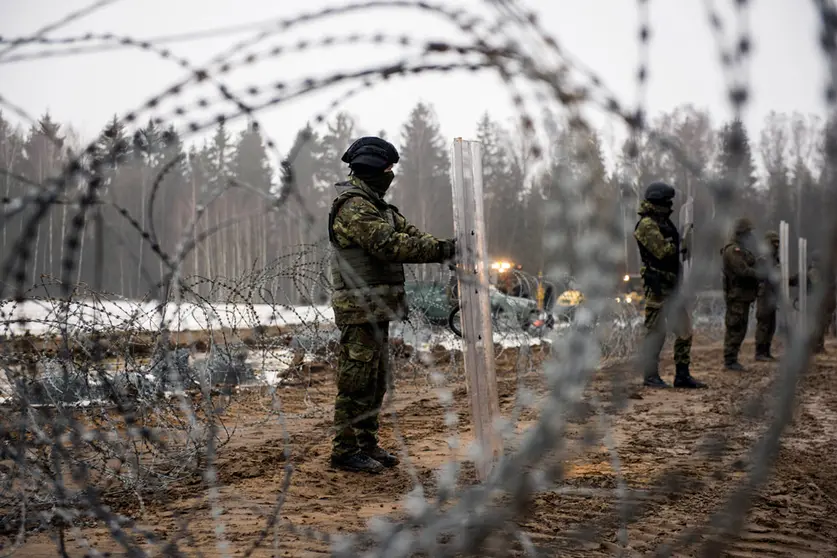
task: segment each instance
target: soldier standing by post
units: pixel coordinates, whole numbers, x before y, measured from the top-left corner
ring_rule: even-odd
[[[333,252],[331,270],[333,288],[332,307],[340,335],[334,420],[336,431],[330,461],[334,467],[351,471],[375,473],[398,464],[398,459],[378,445],[378,414],[389,384],[392,380],[389,359],[388,332],[390,321],[407,316],[404,263],[441,263],[452,259],[456,253],[454,240],[443,240],[422,232],[407,222],[395,207],[382,199],[394,178],[392,167],[400,160],[396,147],[379,137],[363,137],[353,143],[341,158],[352,169],[348,181],[336,185],[341,192],[333,202],[329,216],[328,233]]]
[[[731,240],[721,251],[723,266],[723,283],[726,308],[725,316],[724,361],[725,367],[730,370],[743,371],[743,367],[738,360],[740,349],[747,332],[750,310],[757,297],[761,275],[757,269],[752,222],[746,218],[741,218],[736,222]]]
[[[659,356],[665,342],[667,330],[672,330],[676,335],[674,346],[675,375],[674,386],[685,388],[703,388],[707,386],[694,379],[689,372],[692,338],[691,320],[683,304],[672,306],[672,299],[681,278],[681,253],[688,250],[687,245],[681,250],[679,233],[670,218],[673,209],[674,187],[662,182],[655,182],[647,186],[639,212],[640,219],[635,228],[634,235],[638,245],[642,264],[641,272],[645,293],[645,320],[646,334],[645,349],[650,352],[644,372],[644,385],[651,387],[670,387],[659,375]]]
[[[825,335],[833,319],[834,313],[837,308],[837,282],[834,271],[825,270],[821,264],[821,254],[814,250],[811,254],[808,272],[809,296],[813,294],[814,289],[825,288],[824,298],[820,307],[817,312],[815,329],[812,333],[813,350],[817,354],[825,354]]]
[[[756,330],[755,361],[771,361],[775,360],[771,353],[771,347],[776,328],[776,314],[778,303],[778,293],[767,274],[779,269],[780,265],[779,253],[780,243],[780,235],[774,231],[768,231],[765,236],[770,252],[766,257],[759,258],[759,263],[766,274],[759,285],[756,303],[756,315],[757,325]]]
[[[772,272],[779,275],[780,263],[779,251],[780,247],[780,235],[774,231],[768,231],[765,236],[770,252],[766,257],[758,258],[759,270],[762,276],[759,286],[756,302],[756,317],[757,323],[756,332],[755,361],[775,361],[771,353],[771,347],[776,328],[777,311],[779,295],[775,285],[771,282],[768,274]],[[789,286],[796,286],[798,282],[798,273],[789,278]]]

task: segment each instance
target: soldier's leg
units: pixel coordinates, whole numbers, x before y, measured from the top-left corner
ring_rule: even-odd
[[[690,355],[692,346],[693,336],[691,317],[686,307],[681,307],[675,311],[671,321],[673,330],[676,336],[674,344],[674,359],[676,372],[675,375],[674,386],[678,388],[703,388],[707,387],[705,384],[693,378],[690,373]]]
[[[377,436],[379,428],[379,420],[380,410],[390,381],[388,336],[389,322],[375,324],[374,338],[376,347],[376,357],[371,388],[373,395],[369,416],[360,420],[356,426],[358,444],[362,451],[371,453],[377,446]]]
[[[341,326],[340,350],[338,358],[337,383],[338,392],[335,403],[334,424],[336,431],[332,447],[332,457],[344,457],[360,453],[355,426],[364,414],[374,408],[377,363],[380,351],[376,342],[372,324]]]
[[[812,337],[813,349],[815,353],[825,353],[825,336],[834,311],[830,306],[826,306],[819,314]]]
[[[653,293],[646,293],[645,316],[644,324],[646,331],[642,352],[640,356],[640,362],[643,367],[644,383],[650,386],[658,386],[662,387],[667,385],[660,378],[658,369],[659,365],[659,357],[665,343],[666,331],[666,323],[663,311],[664,300]]]
[[[755,349],[755,359],[765,361],[774,360],[770,352],[772,341],[776,327],[776,309],[767,301],[760,298],[756,304],[756,318]]]
[[[672,329],[675,334],[674,351],[674,364],[688,367],[690,364],[690,356],[693,339],[693,335],[690,315],[685,307],[681,307],[675,311],[672,320]]]
[[[724,360],[727,367],[741,368],[738,362],[738,357],[740,349],[746,334],[749,316],[750,303],[733,299],[727,301],[726,307],[725,324],[724,349]]]
[[[379,418],[381,409],[387,392],[391,390],[394,384],[394,379],[391,366],[388,331],[389,331],[389,323],[379,323],[378,328],[380,335],[381,348],[375,383],[374,402],[375,414],[360,422],[358,430],[358,443],[361,449],[365,454],[379,462],[386,467],[393,467],[399,464],[399,459],[378,445]]]

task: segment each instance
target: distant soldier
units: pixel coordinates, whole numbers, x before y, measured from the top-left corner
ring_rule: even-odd
[[[746,336],[751,308],[758,295],[761,274],[757,268],[756,250],[754,246],[753,224],[748,218],[739,218],[735,225],[732,238],[721,251],[723,266],[723,283],[726,308],[725,319],[724,354],[724,364],[727,369],[738,371],[745,370],[738,360],[740,348]]]
[[[834,317],[834,313],[837,308],[837,282],[834,271],[823,269],[821,255],[817,250],[811,253],[808,272],[809,290],[809,297],[817,289],[825,287],[825,296],[818,310],[815,329],[812,333],[813,352],[820,354],[825,353],[825,336]]]
[[[378,446],[378,414],[391,378],[388,335],[390,321],[407,316],[404,263],[440,263],[453,259],[456,244],[451,240],[442,240],[422,232],[406,221],[396,208],[382,199],[394,178],[392,166],[400,160],[396,148],[385,140],[375,137],[364,137],[353,143],[341,158],[352,169],[348,181],[336,184],[340,192],[333,202],[329,216],[328,231],[333,253],[331,272],[333,288],[332,305],[336,324],[340,331],[340,345],[337,368],[337,392],[334,415],[336,434],[333,441],[331,463],[335,467],[352,471],[376,473],[399,464],[396,457]]]
[[[771,351],[772,342],[776,329],[776,317],[779,298],[779,292],[774,284],[770,282],[769,274],[774,272],[777,276],[780,272],[780,259],[779,255],[780,243],[780,235],[774,231],[768,231],[765,236],[770,252],[767,256],[758,258],[759,271],[762,277],[759,286],[756,302],[756,315],[757,325],[756,330],[755,361],[774,361]],[[798,273],[789,278],[789,286],[796,286],[798,282]]]
[[[674,187],[662,182],[654,182],[647,187],[638,213],[640,217],[634,232],[642,262],[641,274],[645,292],[645,308],[646,346],[650,353],[644,373],[644,385],[651,387],[670,387],[659,375],[659,356],[664,345],[667,331],[673,331],[676,336],[674,344],[675,377],[673,386],[685,388],[703,388],[707,386],[694,379],[689,372],[692,338],[691,320],[684,306],[673,307],[671,298],[678,286],[681,276],[681,253],[685,254],[688,250],[687,245],[681,250],[679,233],[670,218],[675,192]]]
[[[766,274],[780,270],[780,260],[779,256],[780,242],[779,234],[774,231],[768,231],[765,236],[770,252],[767,257],[759,258],[759,264],[763,266],[764,276],[759,285],[756,303],[756,317],[757,325],[756,330],[755,361],[771,361],[775,360],[771,353],[771,347],[776,328],[776,315],[778,303],[778,292]]]

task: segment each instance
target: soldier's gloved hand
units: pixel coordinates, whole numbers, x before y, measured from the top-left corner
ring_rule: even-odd
[[[681,253],[684,259],[689,257],[691,252],[691,248],[693,233],[693,225],[690,225],[687,230],[686,230],[681,243]]]
[[[454,259],[456,254],[456,239],[447,239],[442,241],[441,246],[441,253],[442,261],[445,262],[450,261]]]

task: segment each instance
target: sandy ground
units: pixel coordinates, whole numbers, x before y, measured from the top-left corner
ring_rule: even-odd
[[[424,371],[401,373],[394,405],[403,442],[399,442],[390,416],[383,420],[382,445],[407,450],[409,464],[373,477],[330,470],[328,465],[331,404],[334,393],[331,370],[318,371],[311,386],[282,389],[279,393],[291,446],[292,480],[283,505],[279,529],[265,528],[285,482],[284,427],[276,417],[266,419],[272,402],[267,394],[254,392],[241,396],[228,412],[227,421],[238,426],[232,442],[222,449],[218,467],[223,530],[231,555],[242,556],[263,531],[266,539],[252,556],[327,556],[329,544],[309,537],[304,531],[346,533],[365,529],[370,518],[381,515],[403,518],[404,497],[418,477],[429,497],[435,493],[435,470],[451,458],[443,408]],[[752,362],[753,345],[746,343],[741,354],[747,373],[723,371],[720,344],[713,342],[695,346],[693,375],[710,383],[710,389],[690,392],[641,389],[634,378],[626,408],[608,411],[624,481],[635,490],[667,486],[668,494],[641,499],[629,518],[626,555],[645,555],[707,523],[711,514],[723,505],[751,468],[747,453],[765,428],[766,418],[753,418],[751,399],[769,390],[778,365]],[[837,346],[831,343],[830,354],[817,357],[800,387],[793,423],[786,432],[772,478],[754,499],[743,528],[721,555],[744,557],[769,556],[837,556],[837,435],[837,390],[831,378],[837,371]],[[519,524],[549,556],[614,556],[620,553],[620,514],[615,489],[618,477],[606,448],[598,442],[587,448],[581,443],[588,428],[600,421],[592,404],[571,416],[563,476],[552,491],[535,494]],[[176,537],[182,518],[188,518],[188,555],[218,556],[217,533],[207,488],[198,482],[171,492],[169,502],[145,502],[144,511],[134,502],[123,502],[123,508],[164,538]],[[512,353],[498,362],[498,381],[503,413],[509,414],[520,382],[537,391],[543,386],[537,370],[522,376],[514,371]],[[629,368],[619,365],[599,371],[586,398],[607,405],[613,396],[613,378],[625,377]],[[452,384],[463,443],[470,438],[468,403],[463,382]],[[56,547],[45,534],[33,534],[20,552],[21,556],[57,556]],[[83,530],[93,548],[122,555],[103,528],[93,525]],[[486,548],[481,556],[519,555],[520,546],[508,542],[505,549]],[[698,547],[709,535],[699,531],[692,546],[676,550],[680,556],[698,555]],[[68,534],[67,543],[70,556],[86,555],[78,540]],[[532,424],[538,413],[530,408],[521,415],[521,429]],[[466,467],[459,483],[474,483],[473,469]],[[674,375],[670,360],[663,361],[669,371],[666,380]]]

